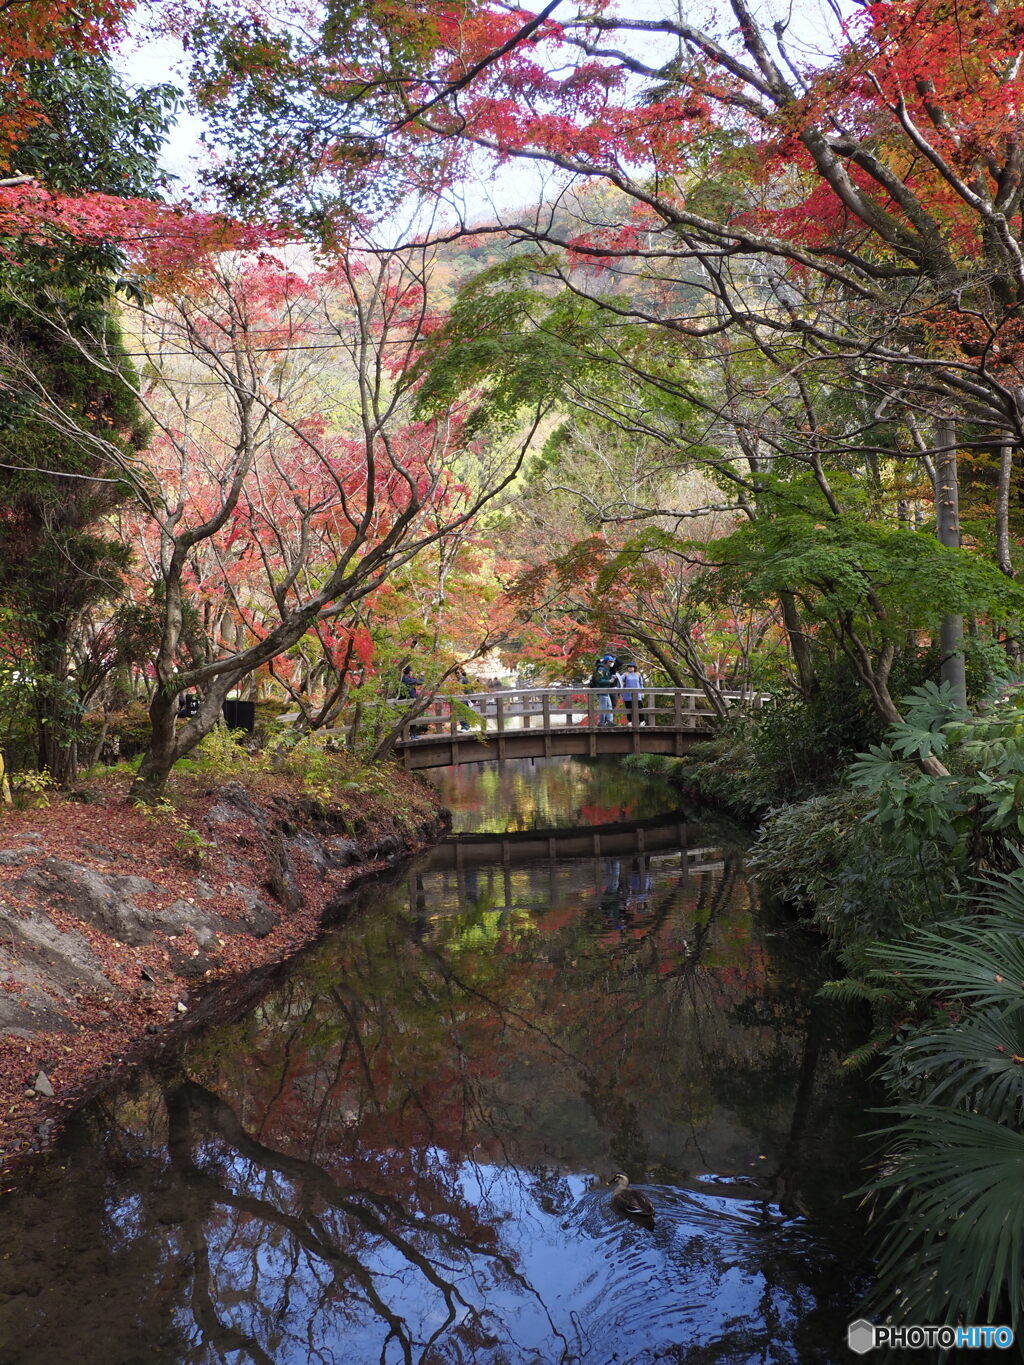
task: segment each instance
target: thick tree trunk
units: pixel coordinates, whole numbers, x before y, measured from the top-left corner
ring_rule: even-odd
[[[952,419],[944,419],[939,423],[936,466],[936,506],[938,539],[945,546],[959,549],[961,543],[959,519],[956,426]],[[961,706],[966,707],[966,683],[963,648],[963,616],[950,614],[943,617],[940,628],[940,674],[942,681],[950,685],[955,699]]]
[[[996,506],[996,557],[999,568],[1009,578],[1015,578],[1010,549],[1009,514],[1013,461],[1013,446],[1008,442],[999,449],[999,467]]]
[[[39,643],[38,660],[47,681],[38,694],[37,713],[37,746],[40,771],[46,769],[58,786],[67,787],[75,783],[78,773],[77,731],[81,716],[69,684],[69,658],[66,643],[67,624],[57,624],[50,638]]]
[[[996,507],[996,557],[999,568],[1010,580],[1015,579],[1016,575],[1012,560],[1009,524],[1009,518],[1014,461],[1014,446],[1008,441],[1000,447]],[[1020,664],[1022,653],[1020,636],[1008,632],[1003,642],[1003,646],[1008,656],[1016,666]]]
[[[779,598],[784,622],[797,673],[799,691],[804,700],[809,700],[817,690],[817,684],[810,638],[804,630],[797,603],[792,593],[782,593]]]
[[[175,730],[178,696],[171,697],[159,687],[154,690],[149,709],[151,728],[150,742],[142,759],[137,775],[130,792],[130,799],[149,804],[159,798],[163,791],[172,767],[180,755],[177,751]]]
[[[224,700],[237,683],[239,673],[217,677],[208,686],[202,697],[198,713],[177,725],[178,694],[165,686],[155,689],[150,705],[151,739],[128,798],[148,804],[160,798],[175,763],[192,751],[222,718]]]

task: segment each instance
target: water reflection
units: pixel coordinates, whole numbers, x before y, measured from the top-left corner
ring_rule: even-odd
[[[185,1059],[81,1117],[58,1162],[0,1209],[0,1230],[19,1255],[0,1262],[0,1359],[4,1362],[279,1362],[551,1365],[555,1362],[823,1362],[841,1359],[852,1295],[850,1250],[836,1198],[857,1181],[844,1167],[851,1098],[835,1083],[825,1018],[807,996],[814,948],[765,924],[738,855],[682,852],[454,870],[424,863],[386,888],[368,888],[351,924],[310,953],[254,1012],[194,1044]],[[643,1186],[658,1208],[653,1230],[614,1215],[603,1179],[618,1169]]]
[[[552,828],[584,828],[629,821],[637,822],[676,810],[679,794],[661,777],[647,775],[641,778],[616,759],[518,759],[431,770],[425,775],[439,787],[444,803],[452,812],[455,833],[494,831],[513,832]]]

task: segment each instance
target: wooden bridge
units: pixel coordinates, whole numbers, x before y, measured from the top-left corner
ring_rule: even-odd
[[[406,722],[395,750],[408,770],[512,758],[562,756],[592,757],[643,752],[682,756],[713,731],[718,715],[702,691],[687,689],[645,688],[641,699],[614,706],[611,723],[603,724],[598,700],[607,690],[582,688],[532,688],[433,698],[426,709]],[[761,706],[766,698],[760,694],[725,692],[722,698],[728,706]]]

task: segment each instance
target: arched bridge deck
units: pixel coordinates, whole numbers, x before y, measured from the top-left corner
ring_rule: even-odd
[[[703,692],[690,689],[645,689],[641,699],[615,706],[611,724],[601,724],[600,689],[540,688],[436,697],[418,714],[414,705],[395,750],[408,770],[512,758],[562,756],[592,757],[633,753],[654,753],[682,756],[713,732],[718,715]],[[728,707],[763,704],[763,696],[729,691],[722,698]]]

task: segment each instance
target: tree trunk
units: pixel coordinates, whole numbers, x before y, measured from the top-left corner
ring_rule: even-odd
[[[999,468],[996,507],[996,557],[999,568],[1009,578],[1015,578],[1010,549],[1009,518],[1010,495],[1013,463],[1013,446],[1008,442],[999,448]]]
[[[1008,441],[1000,447],[996,508],[996,557],[999,568],[1010,580],[1015,579],[1016,573],[1012,563],[1009,523],[1010,500],[1014,460],[1014,446]],[[1022,657],[1021,640],[1018,636],[1008,632],[1002,645],[1013,664],[1019,665]]]
[[[854,630],[847,630],[845,639],[840,646],[863,684],[867,687],[878,715],[888,725],[901,723],[904,719],[891,695],[888,684],[896,648],[890,643],[873,662],[870,652]],[[926,755],[916,760],[921,770],[933,777],[949,776],[949,771],[935,755]]]
[[[804,631],[797,603],[792,593],[782,593],[779,598],[784,622],[797,673],[798,686],[801,696],[806,702],[817,692],[817,681],[815,673],[810,637]]]
[[[130,799],[150,804],[162,794],[172,767],[179,756],[176,743],[175,726],[178,700],[177,696],[170,696],[158,686],[152,696],[149,709],[151,728],[150,740],[130,792]]]
[[[78,774],[77,730],[80,719],[79,707],[71,697],[72,689],[69,684],[69,659],[66,639],[67,623],[56,625],[51,638],[40,642],[36,656],[47,680],[37,694],[37,745],[40,770],[47,770],[57,786],[66,787],[74,784]]]
[[[937,532],[940,543],[948,547],[959,548],[961,543],[959,518],[956,428],[953,419],[945,418],[939,422],[936,467],[936,498]],[[949,614],[943,617],[940,628],[940,676],[943,682],[948,683],[958,704],[966,709],[966,683],[963,648],[963,616]]]

